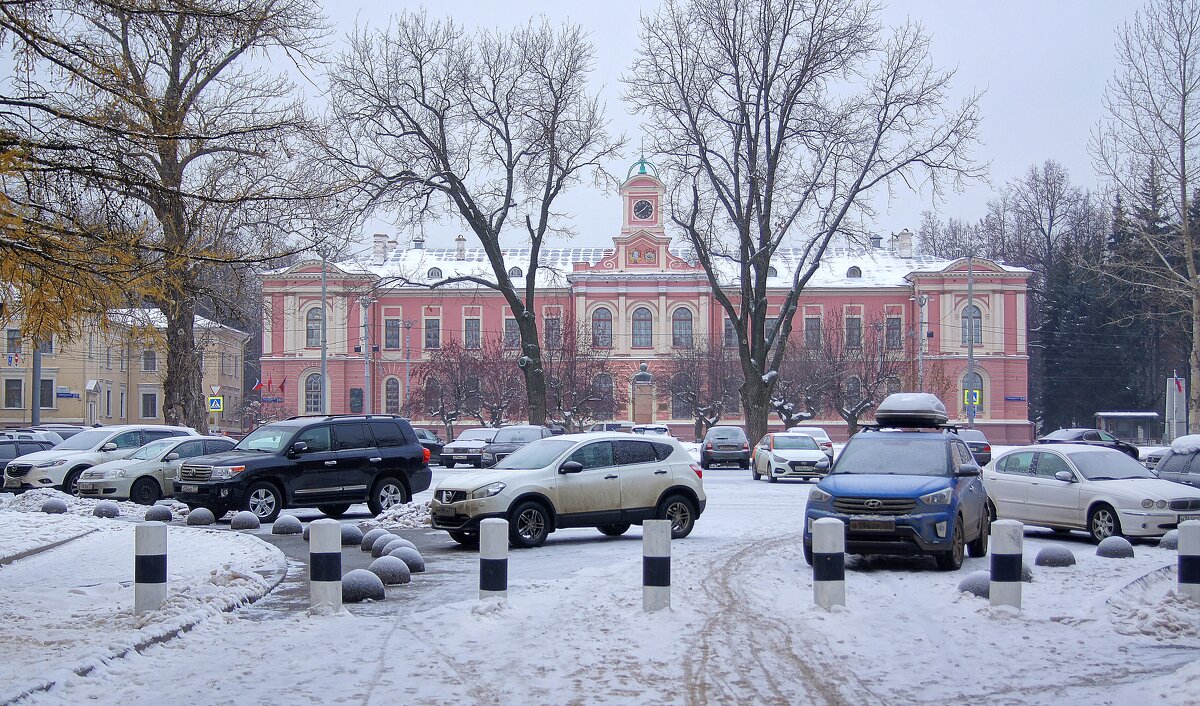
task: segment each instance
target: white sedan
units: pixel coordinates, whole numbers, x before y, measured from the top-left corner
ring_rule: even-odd
[[[764,476],[773,483],[782,478],[786,479],[795,478],[803,480],[811,478],[821,478],[827,474],[830,466],[829,458],[821,447],[820,442],[808,434],[784,433],[767,433],[755,448],[751,465],[752,477],[755,481]]]
[[[1087,530],[1096,542],[1113,535],[1138,536],[1160,536],[1185,520],[1200,520],[1200,492],[1185,485],[1157,478],[1141,464],[1119,451],[1091,446],[1063,444],[1051,446],[1040,445],[1015,448],[999,455],[983,474],[993,516],[1003,519],[1012,519],[1065,532],[1075,529]]]

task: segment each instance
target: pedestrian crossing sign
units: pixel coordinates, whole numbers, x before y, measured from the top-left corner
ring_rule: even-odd
[[[218,413],[223,411],[223,396],[210,396],[207,398],[208,404],[208,411],[211,413]]]
[[[963,389],[963,405],[979,405],[981,397],[981,390],[975,389]]]

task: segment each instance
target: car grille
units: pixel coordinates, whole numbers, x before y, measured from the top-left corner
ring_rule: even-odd
[[[32,464],[21,464],[9,463],[6,469],[6,474],[10,477],[23,477],[27,475],[32,468]]]
[[[815,467],[817,462],[815,461],[794,461],[789,464],[792,469],[807,468]]]
[[[212,473],[212,466],[190,466],[184,465],[180,471],[180,480],[185,481],[206,481],[210,480]]]
[[[1172,500],[1169,505],[1170,509],[1175,511],[1196,510],[1200,510],[1200,498],[1194,498],[1192,499],[1184,499]]]
[[[498,453],[496,454],[495,455],[495,461],[498,462],[502,460],[510,454],[506,453]]]
[[[81,479],[86,479],[90,480],[103,478],[103,471],[89,471],[91,470],[85,472],[81,475]]]
[[[443,490],[438,492],[438,498],[442,503],[447,504],[466,500],[467,495],[466,491],[458,490]]]
[[[879,498],[838,497],[834,499],[833,505],[836,512],[848,514],[895,515],[907,514],[916,508],[916,500],[907,498]]]

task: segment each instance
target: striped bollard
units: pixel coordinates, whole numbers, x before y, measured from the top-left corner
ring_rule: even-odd
[[[1019,610],[1022,606],[1022,586],[1021,579],[1023,552],[1023,524],[1015,520],[998,520],[991,523],[990,540],[991,544],[990,583],[990,606],[1010,606]]]
[[[492,597],[507,598],[508,538],[508,521],[500,518],[489,518],[480,522],[480,568],[479,591],[480,599]]]
[[[1187,596],[1195,602],[1200,603],[1200,521],[1191,520],[1180,523],[1178,530],[1179,534],[1178,543],[1178,581],[1179,593]]]
[[[338,611],[342,609],[341,562],[341,525],[337,520],[329,519],[314,520],[310,525],[310,605],[312,609]]]
[[[813,578],[814,601],[816,605],[827,610],[834,606],[846,606],[844,573],[845,555],[845,526],[841,520],[834,518],[822,518],[813,522],[812,532]]]
[[[134,611],[138,614],[159,609],[166,595],[167,569],[167,527],[163,522],[151,521],[141,523],[135,527],[135,568],[134,591]]]
[[[671,601],[670,576],[671,534],[672,524],[671,520],[645,520],[643,524],[643,606],[644,612],[651,612],[670,607]]]

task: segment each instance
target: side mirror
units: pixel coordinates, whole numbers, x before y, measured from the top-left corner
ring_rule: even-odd
[[[567,461],[562,464],[559,469],[559,474],[579,473],[584,469],[581,463],[574,461]]]
[[[116,450],[118,448],[115,442],[107,442],[102,446],[100,450],[105,452],[112,451]]]
[[[817,470],[828,470],[830,466],[829,462],[826,460],[822,460],[817,462],[816,467]]]
[[[978,476],[981,474],[981,470],[979,466],[973,463],[966,463],[958,465],[956,476],[965,477],[974,476]]]
[[[177,452],[171,452],[166,455],[163,460],[166,461],[171,461],[178,460],[180,457]]]
[[[1076,482],[1074,474],[1069,471],[1059,471],[1055,473],[1055,479],[1064,482],[1072,483]]]
[[[306,442],[299,441],[292,444],[290,451],[290,455],[295,456],[300,455],[304,453],[308,450],[308,446]]]

